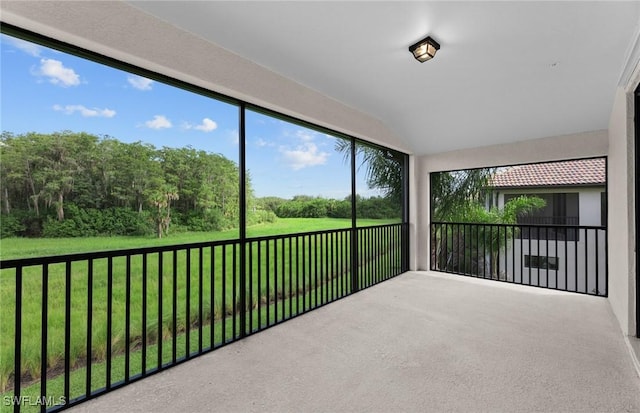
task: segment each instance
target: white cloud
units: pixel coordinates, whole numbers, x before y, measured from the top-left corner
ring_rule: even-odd
[[[41,47],[33,43],[28,42],[23,40],[7,36],[3,36],[3,39],[6,39],[11,45],[24,52],[32,56],[36,57],[40,57],[42,51]]]
[[[172,124],[165,116],[161,115],[155,115],[153,119],[145,122],[145,126],[149,128],[158,130],[161,129],[171,128]]]
[[[301,140],[305,142],[309,142],[314,140],[315,137],[318,133],[314,131],[306,130],[300,130],[300,129],[296,131],[295,135]]]
[[[294,170],[299,170],[307,167],[321,165],[326,163],[329,154],[325,152],[320,152],[315,144],[311,142],[304,142],[303,144],[292,150],[285,147],[280,147],[280,152],[282,153],[286,163]]]
[[[224,132],[225,138],[231,142],[231,143],[235,145],[239,145],[239,134],[238,130],[234,129],[228,129]]]
[[[152,85],[154,81],[150,79],[136,75],[131,75],[127,77],[128,83],[136,89],[144,91],[152,90]]]
[[[80,84],[80,77],[73,69],[65,67],[60,61],[53,59],[46,59],[44,58],[40,60],[40,69],[34,73],[37,75],[47,77],[50,83],[57,85],[64,86],[62,87],[76,86]]]
[[[261,138],[258,138],[256,141],[256,146],[260,147],[271,146],[267,141]]]
[[[53,108],[54,110],[62,112],[69,115],[78,112],[84,117],[100,117],[111,118],[115,116],[116,112],[113,110],[105,108],[104,109],[96,108],[91,109],[86,107],[82,105],[68,105],[64,106],[60,105],[54,105]]]
[[[216,129],[218,124],[214,121],[208,118],[204,118],[201,124],[195,126],[194,128],[201,131],[206,132],[210,132]]]

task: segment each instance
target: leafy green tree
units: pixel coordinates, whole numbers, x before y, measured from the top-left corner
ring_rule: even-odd
[[[525,215],[544,207],[546,203],[543,199],[533,196],[521,196],[510,200],[501,208],[493,207],[488,210],[482,205],[476,202],[470,202],[460,207],[451,218],[453,222],[463,224],[467,223],[478,224],[471,227],[471,235],[465,240],[465,231],[460,232],[458,226],[448,226],[449,230],[446,234],[442,234],[438,238],[446,237],[451,243],[436,242],[432,244],[434,249],[441,249],[434,254],[439,255],[441,259],[436,261],[449,266],[453,263],[458,268],[463,261],[476,270],[470,271],[465,267],[464,272],[478,273],[480,267],[484,265],[484,256],[481,262],[474,262],[477,252],[481,250],[489,254],[489,267],[493,278],[499,278],[498,269],[498,257],[500,252],[504,252],[508,242],[517,236],[519,229],[514,226],[486,226],[480,224],[500,224],[515,225],[519,216]],[[447,250],[441,250],[447,244]],[[465,246],[462,250],[459,245]],[[464,260],[461,255],[466,255]],[[476,251],[475,255],[472,251]]]
[[[55,206],[58,221],[64,220],[64,197],[73,190],[75,178],[84,171],[85,162],[97,142],[97,137],[84,133],[75,133],[67,131],[50,135],[46,146],[38,148],[41,152],[43,165],[40,174],[43,184],[41,192],[48,205]]]

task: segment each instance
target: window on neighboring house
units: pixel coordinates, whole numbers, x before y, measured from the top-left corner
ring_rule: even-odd
[[[539,225],[543,227],[522,227],[520,237],[524,239],[555,240],[562,240],[573,241],[578,240],[578,231],[573,228],[557,227],[560,226],[579,226],[579,193],[544,193],[542,194],[505,194],[504,199],[505,203],[512,199],[523,195],[539,197],[545,201],[545,207],[527,214],[518,217],[517,223],[525,225]]]
[[[607,199],[606,192],[601,192],[601,205],[600,209],[601,213],[601,226],[604,226],[603,227],[607,225]]]
[[[558,270],[558,257],[541,256],[529,255],[524,255],[524,266],[530,268],[535,268],[549,270]]]

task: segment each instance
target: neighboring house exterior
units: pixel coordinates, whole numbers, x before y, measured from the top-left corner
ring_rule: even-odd
[[[578,160],[521,165],[508,168],[498,172],[493,178],[491,184],[493,188],[488,199],[488,205],[502,208],[509,200],[522,195],[536,196],[545,200],[547,206],[524,216],[518,217],[518,224],[523,225],[512,240],[508,241],[506,252],[500,259],[500,268],[509,270],[506,274],[513,274],[513,280],[554,287],[566,288],[573,291],[606,291],[607,280],[606,249],[606,158]]]

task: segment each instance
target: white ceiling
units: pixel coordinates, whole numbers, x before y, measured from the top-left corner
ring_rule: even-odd
[[[459,149],[607,128],[616,86],[624,65],[625,57],[640,20],[640,2],[217,2],[137,1],[130,4],[148,13],[221,46],[241,56],[381,120],[417,154],[430,154]],[[442,45],[434,60],[422,64],[413,59],[407,47],[429,34]]]

